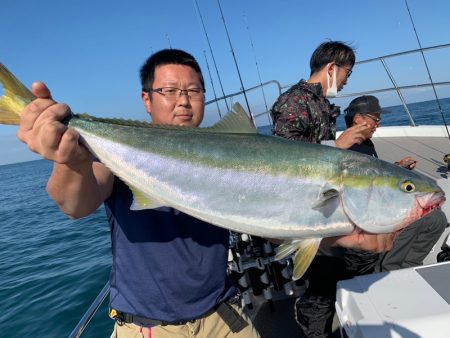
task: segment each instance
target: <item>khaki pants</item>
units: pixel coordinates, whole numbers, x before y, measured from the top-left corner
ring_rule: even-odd
[[[216,311],[207,316],[193,322],[189,322],[183,325],[177,325],[157,326],[149,328],[140,326],[133,324],[124,324],[121,326],[116,323],[111,338],[260,338],[249,318],[243,312],[241,308],[236,305],[231,306],[250,324],[237,333],[233,333]]]

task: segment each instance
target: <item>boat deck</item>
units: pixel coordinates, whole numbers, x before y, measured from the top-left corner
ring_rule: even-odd
[[[423,126],[413,127],[407,126],[405,127],[382,127],[378,128],[372,139],[375,145],[378,154],[380,158],[389,162],[395,162],[407,156],[412,156],[418,161],[415,169],[437,180],[448,179],[448,170],[447,165],[443,160],[443,156],[450,153],[450,140],[444,126]]]
[[[298,325],[295,320],[294,315],[294,304],[298,295],[292,296],[288,296],[280,294],[277,298],[275,295],[273,302],[270,303],[261,296],[252,296],[254,303],[253,310],[245,309],[245,311],[250,317],[254,325],[262,338],[303,338],[303,336]],[[334,316],[332,338],[342,338],[340,331],[340,325],[337,316]]]
[[[256,328],[260,334],[261,338],[301,337],[301,332],[298,325],[295,321],[294,314],[294,307],[295,297],[286,297],[283,299],[276,300],[271,304],[262,297],[256,297],[257,300],[253,310],[246,310],[247,314],[249,314]]]
[[[450,153],[450,140],[445,138],[431,137],[410,137],[406,138],[398,137],[374,137],[373,141],[380,158],[390,162],[395,162],[407,156],[412,156],[418,161],[415,169],[437,180],[444,179],[448,179],[448,169],[447,165],[443,160],[444,155]]]

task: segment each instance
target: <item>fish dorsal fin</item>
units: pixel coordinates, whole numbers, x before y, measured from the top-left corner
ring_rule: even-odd
[[[257,132],[256,128],[252,121],[247,114],[243,108],[238,102],[233,105],[233,110],[229,112],[226,116],[214,125],[210,127],[204,128],[204,130],[208,130],[213,132],[224,133],[254,134],[258,133]]]
[[[81,113],[83,114],[74,114],[75,117],[88,121],[104,123],[124,126],[148,128],[152,126],[149,122],[129,119],[119,118],[109,118],[97,117],[90,115],[86,113]]]
[[[102,118],[96,117],[86,114],[77,114],[76,116],[85,120],[127,126],[148,128],[188,131],[192,133],[214,133],[247,134],[257,134],[257,130],[252,121],[239,103],[235,103],[232,110],[222,119],[211,127],[200,128],[196,128],[189,126],[183,126],[160,124],[154,124],[146,122],[131,120],[112,118]]]
[[[155,209],[164,206],[168,205],[167,204],[163,202],[153,198],[151,199],[136,188],[132,186],[129,186],[129,187],[133,194],[133,201],[130,207],[130,210],[136,211],[140,210],[151,209]]]

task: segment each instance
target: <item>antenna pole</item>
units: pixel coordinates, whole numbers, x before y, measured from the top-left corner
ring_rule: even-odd
[[[218,70],[217,66],[212,49],[207,32],[204,23],[200,10],[198,5],[197,0],[193,0],[197,10],[197,12],[201,21],[202,26],[209,48],[212,58],[221,89],[224,98],[226,96],[224,92],[223,86],[221,80]],[[225,104],[228,112],[230,109],[226,100],[225,98]]]
[[[233,47],[231,41],[226,24],[222,9],[220,4],[220,0],[217,0],[222,19],[225,29],[228,40],[231,50],[234,61],[237,71],[242,89],[244,97],[246,102],[247,108],[253,123],[256,127],[256,123],[250,108],[248,100],[244,86],[239,69],[235,55]]]
[[[446,121],[443,112],[440,102],[439,98],[438,98],[434,83],[432,79],[426,59],[422,48],[418,34],[416,30],[414,22],[409,8],[407,0],[405,0],[405,2],[407,9],[413,28],[419,47],[429,78],[430,82],[432,86],[435,98],[443,120],[444,125],[446,129],[448,137],[450,140],[450,135]]]

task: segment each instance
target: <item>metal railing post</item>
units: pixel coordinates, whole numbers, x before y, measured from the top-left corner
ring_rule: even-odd
[[[96,298],[85,313],[69,336],[71,338],[79,338],[87,326],[102,304],[105,299],[109,294],[110,290],[109,282],[107,282]]]
[[[380,58],[380,60],[388,75],[396,91],[409,118],[412,126],[416,126],[414,120],[412,116],[401,92],[395,80],[386,63],[383,58]]]

